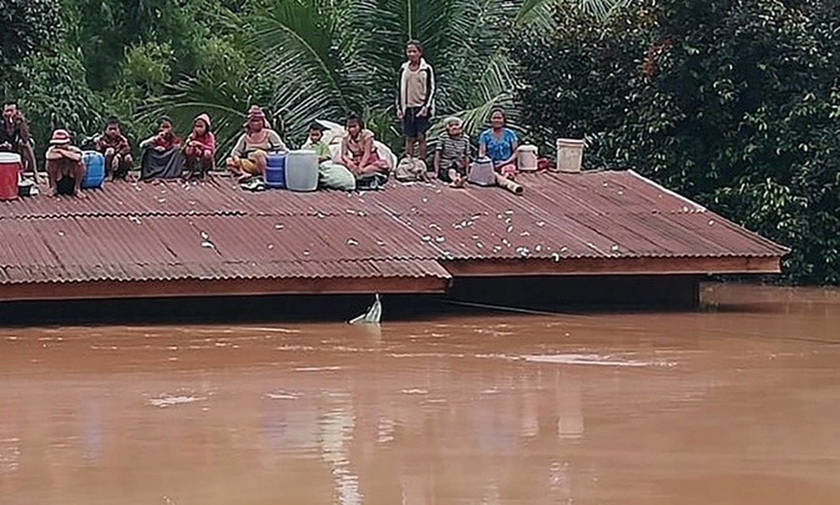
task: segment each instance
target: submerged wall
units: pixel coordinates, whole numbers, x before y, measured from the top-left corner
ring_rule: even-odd
[[[662,275],[658,276],[564,276],[542,277],[480,277],[455,279],[449,297],[456,300],[548,310],[570,308],[663,309],[693,309],[699,307],[699,284],[702,277],[694,275]]]
[[[650,310],[695,309],[699,303],[699,276],[596,276],[556,277],[513,277],[463,278],[454,280],[448,295],[384,295],[384,319],[428,318],[443,313],[461,313],[482,309],[474,304],[552,311],[575,309],[635,309]],[[372,302],[372,295],[290,295],[278,296],[201,297],[50,301],[44,302],[0,302],[0,325],[21,325],[61,323],[110,323],[114,324],[183,322],[196,323],[305,320],[338,322],[347,320],[361,312]]]

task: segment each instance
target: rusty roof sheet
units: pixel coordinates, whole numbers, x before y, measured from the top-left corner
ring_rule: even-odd
[[[113,183],[100,190],[88,191],[86,200],[35,197],[0,204],[0,283],[119,280],[429,277],[449,278],[439,260],[539,259],[657,257],[780,257],[789,251],[632,172],[597,172],[578,175],[546,174],[521,176],[527,192],[519,197],[497,188],[452,189],[438,184],[392,184],[384,191],[364,193],[267,191],[262,193],[245,193],[228,177],[215,177],[205,182]]]

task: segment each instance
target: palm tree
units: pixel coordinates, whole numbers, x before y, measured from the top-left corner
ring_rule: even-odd
[[[270,76],[271,86],[262,104],[281,118],[287,132],[302,134],[307,124],[317,118],[340,121],[348,111],[362,112],[377,135],[387,143],[394,143],[398,137],[393,106],[396,89],[396,70],[404,59],[404,44],[410,38],[423,42],[426,58],[435,66],[439,92],[437,99],[438,111],[459,116],[464,120],[467,133],[473,135],[484,123],[492,107],[502,105],[516,118],[511,95],[516,85],[512,62],[505,50],[510,37],[524,29],[551,30],[553,10],[559,8],[582,8],[596,16],[605,17],[624,0],[279,0],[260,14],[232,18],[237,31],[248,33],[246,54],[257,55],[259,73]],[[230,145],[241,126],[247,106],[254,98],[246,82],[227,83],[205,74],[184,79],[166,95],[141,112],[145,116],[166,112],[181,120],[189,120],[202,110],[213,114],[221,151]]]

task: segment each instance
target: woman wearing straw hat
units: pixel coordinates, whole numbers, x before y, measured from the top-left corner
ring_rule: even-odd
[[[80,198],[84,198],[80,188],[85,175],[85,167],[82,160],[82,152],[79,148],[72,145],[69,133],[65,130],[58,129],[53,132],[46,155],[46,168],[52,197],[57,197],[61,194],[68,194]]]
[[[286,146],[279,135],[269,127],[265,114],[259,106],[252,106],[248,112],[248,121],[244,126],[246,131],[241,135],[233,149],[230,156],[226,161],[227,169],[242,180],[258,175],[264,177],[266,170],[268,153],[274,151],[288,151]]]

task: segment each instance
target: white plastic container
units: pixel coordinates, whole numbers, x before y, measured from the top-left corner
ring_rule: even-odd
[[[584,140],[578,139],[562,139],[557,139],[557,171],[568,173],[580,173],[581,169],[584,144]]]
[[[517,157],[518,161],[518,170],[524,172],[532,172],[538,170],[538,148],[533,145],[524,145],[519,147],[517,151],[518,155]]]
[[[285,175],[286,181],[286,189],[294,191],[305,192],[316,191],[318,186],[318,157],[315,151],[309,151],[300,150],[289,152],[286,157]]]
[[[487,157],[477,159],[470,167],[468,175],[468,180],[470,183],[482,186],[491,186],[496,184],[496,178],[493,163],[491,159]]]

